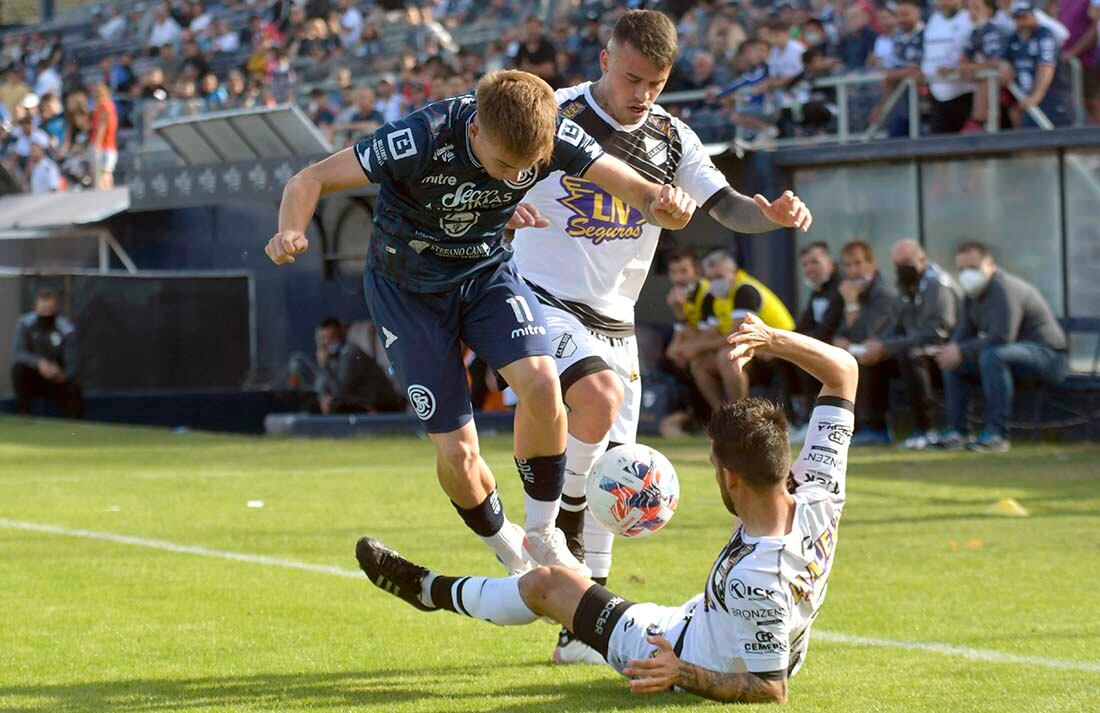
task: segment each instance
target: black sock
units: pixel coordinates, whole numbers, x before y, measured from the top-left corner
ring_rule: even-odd
[[[564,452],[558,455],[550,456],[542,456],[525,459],[515,458],[517,469],[523,481],[525,493],[533,499],[546,502],[556,501],[561,497],[565,474],[566,455]]]
[[[436,607],[457,613],[465,613],[458,610],[453,601],[452,592],[453,586],[458,580],[467,578],[459,577],[451,577],[439,575],[431,582],[430,595],[432,605]]]
[[[505,521],[503,506],[495,489],[483,502],[471,509],[463,509],[452,501],[452,504],[464,521],[467,527],[481,537],[490,537],[500,531]]]
[[[602,586],[607,586],[608,577],[604,577],[592,577],[592,581]]]
[[[583,538],[584,510],[571,511],[561,508],[558,513],[555,524],[564,534],[569,551],[579,560],[583,562],[584,551]]]

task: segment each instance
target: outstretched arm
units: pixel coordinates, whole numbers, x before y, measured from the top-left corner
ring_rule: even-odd
[[[631,678],[630,687],[632,692],[642,694],[663,692],[675,686],[704,698],[721,702],[760,703],[766,702],[785,703],[787,699],[787,683],[785,675],[774,679],[765,678],[750,672],[742,673],[718,672],[680,660],[667,640],[660,636],[648,636],[647,640],[658,648],[651,658],[632,660],[622,673]]]
[[[732,189],[709,209],[709,215],[724,226],[741,233],[759,233],[771,231],[783,227],[797,228],[808,231],[812,223],[812,216],[807,206],[789,190],[773,202],[769,202],[763,195],[757,194],[751,198]]]
[[[638,174],[635,170],[620,160],[605,153],[590,166],[583,178],[595,183],[612,195],[623,200],[640,211],[647,221],[664,229],[679,230],[686,226],[695,210],[695,201],[678,187],[651,183]]]
[[[332,155],[325,159],[302,170],[288,181],[283,192],[279,215],[279,231],[267,244],[265,251],[271,260],[278,265],[294,262],[294,256],[304,252],[309,248],[304,232],[312,217],[320,197],[338,191],[366,185],[370,183],[354,153],[356,147],[350,147]]]
[[[769,327],[753,314],[747,314],[738,329],[728,337],[728,342],[735,347],[729,354],[734,370],[741,371],[757,352],[772,355],[793,363],[803,369],[822,383],[821,396],[833,396],[855,402],[858,382],[858,366],[853,356],[846,351],[801,334]]]

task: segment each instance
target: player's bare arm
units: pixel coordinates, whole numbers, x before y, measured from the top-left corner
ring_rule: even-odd
[[[721,702],[752,703],[785,703],[787,699],[787,681],[785,677],[774,680],[766,679],[750,672],[744,673],[718,672],[679,659],[668,641],[660,636],[650,636],[646,639],[658,648],[651,658],[634,660],[623,670],[624,674],[631,678],[630,686],[632,693],[645,694],[663,692],[674,686],[704,698]]]
[[[854,402],[858,383],[858,365],[854,357],[845,350],[827,344],[807,336],[784,330],[770,328],[754,315],[748,314],[738,329],[728,336],[728,343],[734,346],[729,355],[735,369],[740,370],[758,353],[772,355],[793,363],[803,369],[822,383],[821,395],[838,397]]]
[[[678,230],[686,226],[695,211],[696,205],[694,200],[678,187],[667,185],[662,186],[645,180],[624,162],[605,154],[590,167],[584,178],[593,182],[616,197],[641,211],[646,221],[665,229]]]
[[[367,185],[369,182],[354,154],[354,147],[349,147],[317,163],[305,168],[288,181],[283,192],[279,215],[279,231],[267,244],[265,251],[269,258],[277,265],[294,262],[294,256],[304,253],[308,248],[308,241],[304,233],[321,196],[340,191]]]
[[[709,211],[710,216],[727,228],[744,233],[758,233],[771,231],[781,227],[794,228],[808,231],[812,223],[812,215],[808,207],[789,189],[774,201],[770,201],[761,194],[757,194],[752,197],[733,191],[717,202]]]

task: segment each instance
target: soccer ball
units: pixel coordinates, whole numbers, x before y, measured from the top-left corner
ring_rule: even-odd
[[[587,482],[586,493],[588,506],[595,518],[613,534],[628,537],[644,537],[652,534],[664,526],[674,514],[679,498],[679,485],[677,475],[671,463],[657,450],[641,444],[626,444],[610,449],[596,461]]]

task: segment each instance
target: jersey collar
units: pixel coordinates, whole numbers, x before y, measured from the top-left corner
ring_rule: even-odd
[[[622,125],[607,113],[599,104],[595,99],[592,90],[593,82],[588,82],[583,85],[583,90],[586,100],[591,107],[597,114],[602,119],[616,130],[629,133],[635,131],[643,126],[648,119],[652,110],[636,124],[630,125]]]

